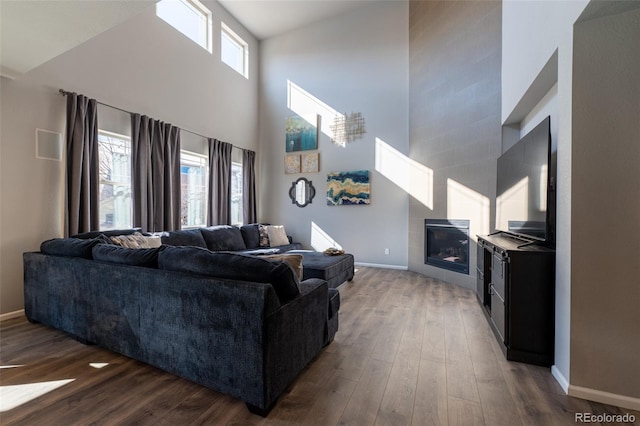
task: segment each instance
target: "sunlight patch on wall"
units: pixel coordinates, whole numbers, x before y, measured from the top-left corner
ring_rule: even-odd
[[[524,178],[496,198],[496,229],[505,230],[510,229],[508,222],[510,220],[516,220],[527,221],[529,196],[529,177]]]
[[[5,412],[17,407],[76,380],[74,379],[67,379],[62,380],[25,384],[4,386],[0,386],[0,412]]]
[[[375,169],[429,209],[433,210],[433,170],[410,158],[379,138],[376,138],[375,149]]]
[[[311,222],[311,236],[310,243],[312,248],[316,251],[321,252],[329,248],[333,248],[342,249],[342,246],[327,233],[314,222]]]
[[[472,240],[477,241],[477,234],[484,235],[489,234],[490,230],[490,203],[489,198],[449,178],[447,181],[447,218],[452,219],[464,219],[470,221],[469,236]]]
[[[331,128],[336,117],[340,117],[344,119],[344,115],[328,105],[299,86],[291,81],[287,79],[287,104],[288,108],[306,120],[311,124],[318,125],[320,130],[332,140],[335,136]],[[320,123],[316,123],[316,116],[320,116]]]

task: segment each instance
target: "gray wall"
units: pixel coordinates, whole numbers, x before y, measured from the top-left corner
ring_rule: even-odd
[[[407,266],[407,206],[406,179],[400,183],[398,176],[405,174],[408,152],[408,2],[382,1],[343,15],[263,41],[261,45],[259,220],[266,222],[284,224],[289,234],[309,248],[322,249],[334,243],[355,255],[356,262],[403,267]],[[333,110],[342,113],[361,112],[366,121],[367,134],[343,147],[333,144],[325,132],[319,131],[320,172],[302,175],[284,174],[285,139],[284,125],[287,117],[306,112],[320,115],[324,131],[334,120]],[[371,173],[371,204],[364,206],[327,206],[326,201],[326,173],[368,169]],[[302,176],[311,180],[318,193],[311,204],[303,209],[293,205],[287,195],[293,181]],[[288,102],[288,82],[293,83],[292,103]]]
[[[409,202],[409,269],[469,288],[475,288],[476,234],[489,234],[493,225],[495,192],[496,160],[501,152],[500,90],[501,46],[501,2],[487,2],[412,1],[410,8],[410,156],[422,171],[414,174],[412,184],[416,190]],[[470,275],[447,271],[424,264],[424,222],[426,218],[470,220]]]
[[[224,140],[240,147],[258,150],[258,42],[215,1],[202,1],[212,11],[214,38],[212,55],[156,16],[153,6],[127,21],[13,80],[1,79],[0,86],[1,96],[0,197],[2,201],[0,215],[0,290],[0,314],[23,309],[21,252],[37,249],[44,239],[63,236],[64,162],[35,159],[35,129],[39,128],[64,133],[65,98],[58,93],[59,88],[84,94],[120,108],[145,114],[202,134]],[[220,19],[249,43],[250,55],[249,81],[220,61]],[[108,130],[128,134],[130,125],[126,115],[101,108],[101,115]],[[186,142],[197,147],[197,141]]]
[[[640,39],[640,4],[636,4],[637,10],[579,22],[574,28],[573,129],[572,221],[571,382],[573,386],[636,398],[640,398],[640,262],[640,94],[640,51],[636,42]],[[640,405],[640,399],[636,399],[636,410]]]

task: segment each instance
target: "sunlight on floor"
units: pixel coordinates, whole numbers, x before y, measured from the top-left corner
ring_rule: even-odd
[[[0,386],[0,412],[5,412],[17,407],[41,396],[74,381],[76,379],[67,379],[63,380],[15,385],[4,386]]]
[[[89,363],[90,366],[97,369],[100,369],[104,367],[110,365],[107,363]]]

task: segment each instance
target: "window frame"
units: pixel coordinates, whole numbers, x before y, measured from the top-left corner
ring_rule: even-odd
[[[222,62],[240,74],[247,79],[249,78],[249,47],[248,43],[227,25],[223,22],[221,22],[221,43],[220,41],[221,52],[220,57]],[[223,46],[226,38],[228,40],[242,50],[242,71],[238,70],[236,67],[225,60],[223,54],[224,50]]]
[[[231,186],[230,209],[231,222],[233,222],[233,215],[234,181],[233,177],[234,169],[235,168],[239,169],[240,175],[240,186],[239,191],[236,191],[237,194],[239,192],[240,199],[239,204],[239,210],[238,215],[240,219],[238,223],[232,223],[232,225],[239,226],[244,224],[243,210],[244,198],[243,166],[242,162],[232,161],[231,172],[231,178],[230,182]]]
[[[203,185],[203,191],[204,197],[203,201],[202,222],[201,224],[183,224],[182,217],[183,212],[181,207],[181,214],[180,225],[181,229],[193,229],[207,226],[207,219],[209,194],[208,191],[209,170],[208,157],[207,155],[183,149],[181,149],[180,152],[181,198],[181,203],[183,202],[182,195],[188,195],[182,192],[182,166],[200,167],[204,170]]]
[[[102,185],[118,185],[123,186],[128,185],[129,191],[129,223],[127,224],[116,222],[114,219],[113,226],[109,227],[105,227],[99,222],[99,230],[108,230],[122,228],[129,228],[133,227],[133,193],[132,158],[132,138],[129,136],[101,129],[98,129],[98,160],[100,163],[100,146],[102,143],[100,140],[101,136],[109,138],[113,138],[125,142],[125,155],[128,154],[129,172],[129,182],[125,182],[112,179],[110,180],[106,180],[102,178],[102,174],[99,165],[98,176],[98,182],[100,193],[102,192]],[[102,216],[101,206],[102,201],[100,198],[98,212],[99,216]]]
[[[213,16],[211,11],[198,0],[160,0],[156,5],[156,16],[157,16],[185,36],[206,50],[211,54],[213,53]],[[186,7],[200,16],[204,23],[204,28],[200,27],[198,28],[199,38],[201,40],[195,40],[185,33],[171,22],[161,15],[159,14],[159,10],[158,6],[164,1],[178,1]],[[204,30],[204,36],[200,34]]]

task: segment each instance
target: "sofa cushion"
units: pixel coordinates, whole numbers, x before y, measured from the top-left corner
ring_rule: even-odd
[[[206,244],[201,232],[200,233],[200,229],[190,229],[184,230],[171,231],[167,233],[161,237],[162,244],[166,245],[175,246],[190,246],[201,247],[206,248]]]
[[[255,249],[260,247],[260,235],[259,226],[261,225],[257,224],[250,224],[241,226],[240,228],[244,242],[245,242],[246,249]]]
[[[92,259],[92,250],[94,246],[108,242],[107,238],[103,236],[91,239],[69,238],[57,238],[48,240],[41,243],[40,252],[44,254],[71,257],[78,257],[88,259]]]
[[[98,238],[101,234],[108,237],[122,235],[130,235],[136,232],[141,232],[141,228],[137,227],[138,228],[131,228],[116,230],[93,231],[82,233],[72,236],[72,238],[89,239]]]
[[[281,303],[283,304],[297,297],[300,293],[294,272],[290,266],[283,262],[276,262],[254,256],[227,252],[213,252],[206,249],[194,247],[167,247],[159,254],[158,261],[160,269],[206,275],[213,277],[251,282],[270,283],[273,287]]]
[[[158,268],[158,254],[165,247],[147,248],[127,248],[111,244],[100,244],[93,247],[92,253],[94,260],[110,263]]]
[[[246,249],[246,246],[239,228],[234,226],[226,225],[219,225],[200,229],[208,249],[212,251],[233,251]]]
[[[272,225],[266,227],[269,240],[270,247],[274,247],[281,246],[289,244],[289,240],[286,233],[284,226],[280,225]]]

